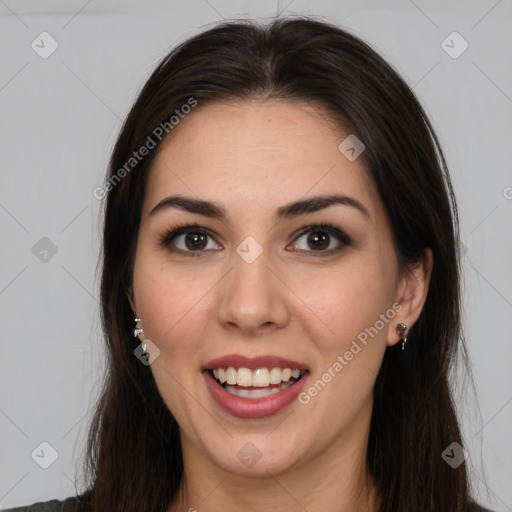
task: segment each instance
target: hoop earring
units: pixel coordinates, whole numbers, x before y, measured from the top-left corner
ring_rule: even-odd
[[[407,325],[403,323],[399,323],[396,327],[396,332],[399,336],[402,342],[402,350],[406,349],[405,348],[405,345],[407,341],[407,338],[405,334],[407,330]]]
[[[133,330],[133,336],[137,338],[141,333],[142,335],[143,331],[142,327],[137,327],[137,324],[141,322],[141,318],[135,318],[134,320],[136,324],[134,329]],[[146,340],[140,340],[140,338],[138,339],[141,341],[142,351],[143,351],[142,355],[146,355],[147,353],[147,345],[145,341]]]

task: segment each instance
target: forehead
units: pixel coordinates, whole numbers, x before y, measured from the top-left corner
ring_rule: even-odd
[[[310,195],[339,193],[357,198],[370,210],[378,210],[380,206],[378,195],[361,158],[351,161],[338,149],[340,143],[350,134],[335,124],[321,107],[301,102],[280,100],[246,100],[242,102],[212,103],[197,107],[180,122],[162,143],[153,162],[148,180],[143,215],[147,215],[150,209],[165,196],[179,194],[213,200],[226,205],[227,210],[246,210],[274,207]]]

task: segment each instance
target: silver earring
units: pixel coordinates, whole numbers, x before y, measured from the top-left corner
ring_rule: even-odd
[[[396,327],[396,332],[399,336],[400,341],[401,339],[402,345],[402,350],[406,349],[405,348],[405,345],[407,341],[406,330],[407,332],[407,325],[403,323],[399,323]]]
[[[143,333],[143,329],[141,327],[137,327],[137,324],[142,321],[141,320],[140,318],[135,318],[134,320],[136,324],[136,325],[133,331],[133,336],[138,338],[140,334]],[[143,351],[142,355],[148,354],[147,353],[147,345],[145,341],[146,340],[141,340],[142,351]]]
[[[143,330],[142,328],[138,328],[136,327],[133,331],[133,335],[134,337],[138,337],[139,334],[143,332]],[[142,321],[140,320],[142,319],[136,318],[134,320],[136,324],[140,322]]]

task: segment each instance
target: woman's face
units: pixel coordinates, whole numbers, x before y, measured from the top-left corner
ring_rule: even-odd
[[[382,204],[363,167],[362,159],[338,148],[349,133],[342,134],[322,117],[322,111],[302,103],[255,100],[241,103],[200,105],[181,121],[161,147],[150,172],[143,208],[134,269],[133,306],[142,323],[144,334],[161,352],[150,365],[162,397],[180,426],[185,461],[194,460],[238,474],[273,475],[319,460],[338,460],[366,444],[372,404],[372,389],[386,346],[397,342],[396,323],[415,321],[399,303],[404,298],[405,282],[400,278],[390,230]],[[186,232],[168,235],[177,226],[193,226]],[[172,195],[188,202],[181,205],[164,200]],[[322,201],[322,197],[339,196],[339,201]],[[330,223],[334,228],[317,226]]]

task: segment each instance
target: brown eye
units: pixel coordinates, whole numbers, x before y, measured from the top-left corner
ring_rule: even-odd
[[[178,253],[188,256],[199,256],[204,252],[221,249],[223,248],[214,242],[216,241],[207,229],[194,225],[187,225],[172,228],[164,235],[160,238],[160,244],[174,253]]]
[[[311,232],[306,241],[313,250],[317,250],[326,249],[329,245],[330,239],[329,235],[321,231]]]
[[[309,253],[310,256],[328,256],[340,251],[345,247],[352,244],[352,239],[342,230],[330,224],[326,223],[321,225],[310,226],[299,235],[294,244],[294,248],[300,252]]]
[[[295,240],[305,239],[305,242],[294,242],[294,248],[300,252],[307,253],[314,256],[328,256],[341,251],[344,247],[352,244],[352,239],[342,230],[330,224],[326,223],[307,227]],[[195,225],[179,226],[169,231],[161,237],[160,244],[174,253],[182,254],[188,256],[200,256],[205,252],[221,250],[221,246],[215,243],[215,240],[210,231]],[[211,241],[214,247],[208,246]]]
[[[207,237],[205,234],[198,232],[190,232],[185,235],[185,244],[188,249],[192,250],[203,249],[207,244]]]

